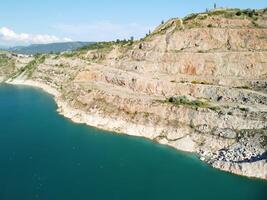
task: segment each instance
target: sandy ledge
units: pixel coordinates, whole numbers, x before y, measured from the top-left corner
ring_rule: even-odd
[[[57,110],[60,114],[76,123],[84,124],[95,127],[114,132],[121,133],[133,136],[144,137],[152,140],[154,133],[160,133],[164,127],[158,127],[146,126],[130,123],[120,119],[114,119],[106,117],[105,118],[97,114],[98,113],[88,115],[86,112],[70,107],[68,104],[60,99],[60,93],[54,88],[45,84],[36,81],[28,80],[14,80],[11,82],[7,81],[6,84],[18,85],[22,85],[40,88],[46,92],[54,96],[56,103],[58,106]],[[238,175],[244,176],[252,178],[258,178],[267,180],[267,163],[263,160],[258,161],[250,163],[237,163],[227,162],[218,160],[209,165],[218,169]],[[173,144],[166,140],[159,141],[159,143],[173,147],[178,150],[190,152],[195,152],[194,147],[190,138],[185,137],[178,146]],[[204,158],[200,160],[206,161]]]

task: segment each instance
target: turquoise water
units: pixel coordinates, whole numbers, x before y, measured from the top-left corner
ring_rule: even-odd
[[[57,114],[55,102],[51,96],[37,89],[26,87],[19,87],[3,85],[0,88],[0,200],[29,200],[33,199],[52,200],[159,200],[189,200],[193,199],[214,200],[233,200],[262,200],[267,199],[267,182],[232,175],[209,167],[197,159],[194,155],[180,152],[168,147],[156,144],[146,139],[117,135],[83,125],[77,125]]]

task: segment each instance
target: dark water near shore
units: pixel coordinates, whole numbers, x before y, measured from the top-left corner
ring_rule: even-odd
[[[82,125],[75,124],[57,114],[55,102],[52,97],[37,89],[26,87],[19,87],[0,85],[0,200],[29,200],[33,199],[52,200],[82,200],[86,199],[95,200],[186,200],[194,199],[213,200],[267,200],[267,182],[236,176],[210,168],[199,160],[192,154],[182,153],[168,147],[156,144],[146,139],[111,134],[104,131]]]

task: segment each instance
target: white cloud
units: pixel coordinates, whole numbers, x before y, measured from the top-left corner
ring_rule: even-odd
[[[124,24],[113,23],[109,21],[100,21],[96,22],[79,24],[58,24],[52,27],[61,33],[62,34],[66,34],[70,35],[74,38],[77,38],[78,40],[97,41],[102,41],[120,39],[127,39],[133,36],[136,38],[140,38],[142,37],[156,26],[149,25],[145,25],[136,23],[132,23]]]
[[[14,43],[18,42],[27,43],[41,44],[58,42],[62,42],[73,41],[69,38],[60,38],[56,36],[52,35],[43,34],[39,34],[33,35],[35,34],[21,33],[17,33],[10,29],[6,27],[2,27],[1,29],[0,27],[0,40]]]

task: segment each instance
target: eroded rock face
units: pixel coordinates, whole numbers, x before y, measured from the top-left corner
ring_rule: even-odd
[[[107,49],[78,52],[72,57],[56,56],[47,56],[43,63],[39,65],[28,79],[42,83],[58,90],[60,94],[57,98],[60,112],[76,121],[127,134],[146,137],[184,151],[197,152],[201,158],[215,167],[238,174],[266,179],[267,168],[266,159],[267,144],[266,140],[267,136],[267,45],[266,10],[260,10],[250,17],[235,10],[225,10],[219,12],[215,11],[181,19],[173,19],[158,27],[153,33],[142,40],[129,44],[115,44]],[[177,101],[171,101],[171,97],[184,97]]]

